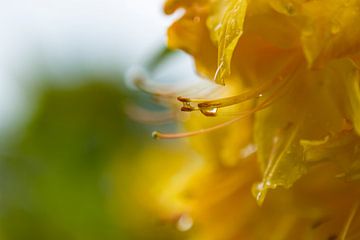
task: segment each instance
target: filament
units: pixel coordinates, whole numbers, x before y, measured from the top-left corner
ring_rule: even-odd
[[[175,139],[194,136],[205,133],[211,132],[215,130],[217,130],[230,125],[256,112],[265,108],[271,104],[279,95],[275,94],[271,96],[266,100],[254,108],[243,112],[239,115],[236,117],[230,120],[220,124],[207,128],[189,132],[179,133],[163,133],[156,131],[155,130],[152,134],[153,138],[158,139]]]
[[[189,137],[205,133],[211,132],[218,129],[225,127],[234,123],[241,119],[240,116],[239,118],[235,118],[231,120],[209,128],[197,130],[196,131],[181,133],[172,133],[174,134],[168,133],[163,133],[156,131],[155,130],[152,134],[153,138],[158,139],[175,139]]]
[[[180,133],[162,133],[155,130],[152,134],[153,138],[158,139],[175,139],[194,136],[205,133],[211,132],[222,128],[230,125],[242,119],[251,115],[256,112],[261,110],[269,106],[277,99],[287,92],[283,91],[287,85],[293,78],[299,68],[295,68],[291,70],[293,70],[287,77],[283,84],[282,84],[265,100],[252,109],[241,112],[234,118],[230,120],[220,124],[207,128],[188,132]],[[188,106],[191,111],[196,109],[184,98],[180,98],[184,105]],[[218,108],[212,108],[216,110]],[[203,108],[199,110],[204,110]],[[202,111],[203,115],[205,113]]]
[[[147,124],[162,124],[170,122],[175,119],[175,113],[168,111],[164,111],[160,112],[158,111],[152,111],[141,107],[137,105],[130,105],[125,108],[125,113],[132,119],[138,122],[141,122]]]

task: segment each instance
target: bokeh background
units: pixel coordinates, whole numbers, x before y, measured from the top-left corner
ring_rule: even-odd
[[[13,0],[0,2],[0,207],[0,240],[59,239],[183,239],[186,234],[176,229],[175,225],[164,223],[156,212],[156,204],[148,196],[156,194],[165,180],[187,159],[174,157],[174,151],[182,152],[182,146],[172,142],[160,143],[151,139],[151,132],[156,127],[137,122],[129,118],[124,109],[134,103],[152,107],[150,97],[135,90],[128,81],[134,73],[145,72],[158,81],[177,81],[194,79],[192,61],[182,53],[163,54],[166,40],[166,29],[175,16],[169,17],[162,14],[162,0]],[[171,123],[164,127],[171,130],[175,125]],[[162,159],[156,159],[156,152],[161,152]]]

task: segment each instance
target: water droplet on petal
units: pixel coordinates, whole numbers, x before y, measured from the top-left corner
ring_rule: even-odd
[[[222,25],[220,22],[219,25],[218,23],[214,29],[214,31],[218,31],[221,27],[222,29]]]
[[[242,158],[246,158],[250,156],[251,155],[256,152],[257,149],[255,145],[254,144],[250,144],[248,145],[240,151],[240,157]]]
[[[253,196],[254,196],[258,205],[261,206],[263,203],[264,202],[267,191],[267,189],[262,181],[261,183],[255,184],[252,189]]]
[[[187,214],[182,214],[178,220],[176,226],[178,230],[183,232],[187,231],[191,229],[193,225],[193,219]]]

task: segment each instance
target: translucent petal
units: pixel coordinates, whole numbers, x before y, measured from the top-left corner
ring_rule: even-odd
[[[213,42],[211,41],[206,23],[207,15],[207,5],[194,4],[187,8],[185,14],[175,22],[172,25],[168,30],[168,46],[172,49],[181,49],[190,54],[194,57],[197,69],[200,74],[205,76],[210,79],[215,73],[217,62],[217,49]]]
[[[337,165],[343,173],[342,173],[337,176],[341,177],[345,177],[348,179],[358,179],[360,176],[360,138],[351,130],[345,130],[331,137],[326,137],[325,139],[317,141],[312,141],[302,140],[301,144],[304,148],[305,160],[312,164],[326,161],[331,162]]]
[[[344,1],[333,0],[329,1],[310,1],[304,4],[302,13],[303,21],[303,30],[301,34],[304,52],[309,65],[313,67],[321,66],[330,59],[344,57],[355,53],[360,50],[360,30],[357,26],[360,20],[360,1],[356,0],[348,0]]]
[[[268,189],[273,189],[279,186],[287,188],[291,187],[293,183],[305,173],[307,167],[302,163],[303,152],[301,147],[298,143],[300,134],[299,130],[304,120],[304,101],[292,108],[288,108],[294,103],[288,98],[296,96],[296,91],[288,89],[288,94],[282,99],[275,103],[269,108],[256,113],[255,118],[254,140],[258,150],[257,155],[263,176],[262,181],[253,187],[253,194],[260,206],[263,202]]]
[[[360,54],[356,54],[358,55],[351,56],[350,59],[352,61],[356,68],[360,69]]]
[[[360,75],[359,70],[357,70],[353,73],[348,81],[345,81],[346,88],[346,92],[349,99],[349,103],[350,112],[353,124],[356,131],[360,136]]]
[[[264,132],[266,132],[266,124],[262,124],[258,122],[258,127],[257,131],[261,134],[255,134],[259,137],[265,137],[268,139],[258,140],[261,142],[258,146],[259,150],[258,155],[259,159],[264,167],[264,170],[262,182],[254,186],[253,193],[259,205],[263,203],[268,188],[269,189],[274,189],[279,186],[287,188],[291,187],[295,181],[299,179],[306,171],[306,167],[302,160],[303,158],[302,149],[298,143],[298,133],[299,127],[291,124],[282,129],[279,129],[279,133],[274,136],[271,141],[267,141],[270,136],[264,136]],[[270,151],[266,151],[267,148]]]
[[[247,4],[247,0],[230,0],[226,1],[218,1],[214,4],[214,8],[213,15],[209,18],[208,25],[212,33],[213,39],[217,42],[218,46],[218,66],[217,70],[215,74],[215,82],[220,84],[224,84],[226,79],[230,76],[231,61],[234,50],[237,44],[239,39],[243,32],[243,26],[246,13]]]
[[[287,94],[268,108],[257,113],[255,117],[255,125],[254,134],[255,140],[258,150],[258,160],[260,164],[263,175],[262,181],[253,187],[253,192],[260,205],[264,199],[267,191],[280,186],[282,187],[289,188],[301,177],[306,173],[310,163],[304,161],[304,149],[300,142],[303,139],[317,140],[322,139],[330,133],[340,131],[343,123],[343,117],[341,109],[338,108],[337,103],[329,87],[331,82],[327,81],[331,73],[326,71],[318,71],[310,75],[305,74],[304,70],[300,70],[298,75],[292,81],[292,85],[287,90]]]

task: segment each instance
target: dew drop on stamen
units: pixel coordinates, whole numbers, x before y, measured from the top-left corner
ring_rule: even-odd
[[[219,108],[204,108],[200,109],[201,113],[205,115],[206,116],[212,116],[210,117],[216,116],[218,109]]]

